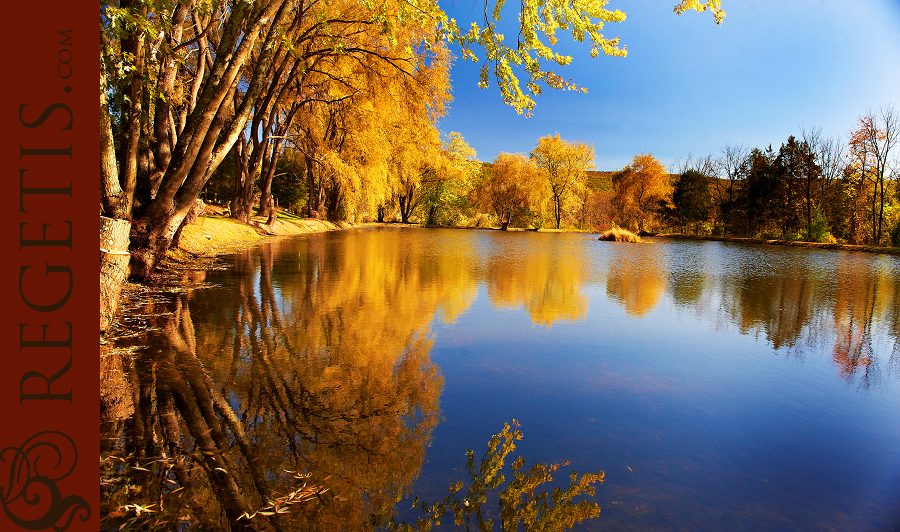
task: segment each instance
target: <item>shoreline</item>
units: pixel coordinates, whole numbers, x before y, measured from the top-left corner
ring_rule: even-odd
[[[797,241],[793,241],[774,239],[758,239],[739,237],[725,237],[698,235],[686,235],[685,234],[660,234],[655,236],[659,238],[664,238],[690,240],[716,241],[760,245],[799,247],[811,249],[819,249],[862,252],[887,254],[892,255],[900,255],[900,248],[894,247],[889,247],[865,245],[858,245],[835,243],[824,243]]]
[[[272,225],[265,225],[265,218],[253,217],[253,226],[222,215],[200,216],[195,223],[184,226],[178,247],[170,250],[152,275],[143,283],[125,282],[119,305],[113,324],[105,334],[101,334],[101,344],[111,343],[134,332],[134,324],[128,315],[135,310],[136,302],[154,291],[189,290],[203,285],[201,271],[222,267],[219,257],[251,248],[253,246],[287,237],[366,227],[413,227],[502,231],[501,228],[436,226],[395,222],[374,222],[355,224],[307,218],[300,218],[283,213]],[[657,234],[650,238],[729,242],[756,245],[784,246],[872,253],[900,256],[900,248],[832,243],[821,243],[749,238],[674,234]],[[540,229],[544,233],[568,233],[599,234],[595,231]],[[536,230],[525,228],[510,228],[509,231],[532,232]]]
[[[300,218],[287,215],[279,218],[270,226],[265,224],[265,218],[254,217],[252,226],[224,216],[202,216],[193,224],[184,227],[178,247],[169,251],[164,262],[166,267],[186,266],[193,261],[203,262],[208,259],[246,249],[251,246],[285,237],[367,227],[411,227],[466,230],[489,230],[500,231],[500,228],[478,227],[446,226],[393,222],[372,222],[355,224],[347,222],[338,222],[309,218]],[[661,233],[652,237],[673,239],[728,242],[758,245],[783,246],[885,254],[900,256],[900,247],[891,247],[834,243],[824,243],[754,238]],[[510,232],[570,233],[601,234],[597,231],[559,229],[508,228]]]
[[[259,243],[270,241],[281,237],[341,230],[361,226],[342,222],[337,223],[324,220],[305,218],[283,217],[276,219],[272,225],[265,225],[265,219],[257,217],[252,218],[253,225],[249,225],[234,219],[222,216],[201,216],[192,224],[188,224],[183,228],[181,238],[178,246],[169,251],[169,258],[177,257],[180,252],[199,257],[211,257],[231,253]]]

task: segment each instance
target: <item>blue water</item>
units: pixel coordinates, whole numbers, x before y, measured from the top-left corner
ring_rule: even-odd
[[[251,439],[263,442],[272,468],[303,469],[340,496],[309,519],[325,529],[359,527],[374,504],[406,490],[432,502],[443,498],[450,484],[462,479],[467,447],[480,458],[490,437],[515,418],[525,436],[516,450],[528,463],[570,461],[560,472],[606,472],[594,498],[602,513],[578,529],[617,531],[900,531],[900,257],[838,251],[657,239],[641,244],[598,242],[593,235],[410,228],[370,228],[299,237],[233,256],[230,269],[207,272],[208,288],[182,297],[182,315],[190,309],[192,319],[189,342],[215,386],[221,388]],[[401,518],[409,518],[407,498],[394,509]],[[293,405],[280,413],[277,404]]]
[[[893,257],[842,252],[669,240],[636,245],[596,242],[588,235],[434,231],[415,238],[428,250],[473,248],[472,267],[477,272],[472,305],[449,323],[437,316],[430,331],[434,342],[430,357],[446,378],[440,404],[445,421],[437,427],[415,492],[441,497],[446,486],[461,477],[462,449],[481,451],[490,436],[515,417],[526,434],[518,449],[529,463],[568,460],[578,472],[604,470],[606,479],[596,492],[602,515],[584,526],[591,530],[895,530],[900,520],[900,363],[898,349],[899,261]],[[844,346],[861,343],[868,345],[864,362],[842,365],[836,353]],[[556,295],[557,320],[538,308]],[[529,264],[547,262],[546,273],[529,271]],[[543,279],[544,286],[526,285],[533,279]],[[512,278],[491,283],[492,275]]]

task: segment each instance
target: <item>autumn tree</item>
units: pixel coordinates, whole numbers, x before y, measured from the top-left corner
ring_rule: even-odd
[[[398,133],[393,137],[394,149],[394,170],[399,178],[397,200],[402,223],[409,223],[414,212],[425,197],[424,191],[438,187],[438,183],[445,175],[447,163],[440,148],[439,133],[436,128],[416,127],[406,128],[404,124],[398,124]]]
[[[885,203],[889,200],[885,192],[885,180],[892,152],[900,141],[900,115],[892,105],[880,107],[877,113],[873,111],[858,119],[858,126],[851,134],[850,143],[852,152],[862,168],[871,166],[873,185],[871,195],[872,231],[871,240],[877,245],[882,241]]]
[[[580,229],[590,229],[602,224],[609,224],[614,217],[610,201],[612,194],[610,178],[613,172],[605,171],[587,171],[584,185],[575,191],[578,221]]]
[[[544,185],[537,167],[532,160],[521,154],[500,153],[489,167],[486,167],[479,182],[473,190],[474,203],[484,210],[493,212],[504,231],[511,225],[526,224],[532,220],[535,212],[545,196]]]
[[[264,81],[266,85],[248,121],[247,127],[240,133],[231,154],[234,158],[233,192],[230,204],[231,216],[249,224],[254,197],[254,192],[257,184],[261,192],[258,215],[270,216],[274,207],[271,195],[271,185],[278,159],[285,144],[283,139],[303,102],[303,96],[300,89],[309,71],[306,54],[294,52],[281,55]],[[306,41],[301,46],[316,48],[312,42]],[[299,24],[302,18],[294,18],[293,24]],[[257,58],[252,55],[251,64]]]
[[[570,142],[560,138],[559,134],[540,138],[537,147],[531,152],[530,156],[544,177],[552,197],[554,216],[557,230],[559,229],[566,201],[571,197],[575,196],[579,190],[585,187],[586,171],[593,168],[594,151],[593,147],[581,142]]]
[[[486,1],[483,27],[473,22],[467,32],[461,31],[454,19],[450,19],[445,26],[449,40],[459,44],[464,59],[479,60],[471,46],[476,44],[485,51],[485,62],[480,71],[480,87],[488,87],[491,69],[505,102],[521,113],[530,114],[535,105],[532,95],[540,95],[543,85],[556,89],[588,91],[544,66],[547,61],[562,67],[571,62],[572,58],[555,52],[552,47],[558,42],[557,30],[569,31],[576,42],[584,42],[586,35],[590,42],[590,55],[595,58],[601,51],[608,56],[624,57],[628,51],[620,46],[619,38],[605,38],[601,32],[606,22],[623,22],[626,17],[625,12],[606,10],[607,0],[570,0],[564,1],[524,0],[521,5],[516,43],[514,48],[504,43],[504,35],[496,31],[505,0],[496,0],[492,8]],[[713,12],[717,24],[721,23],[725,16],[720,0],[681,0],[673,9],[679,15],[688,10]],[[516,71],[525,76],[527,95],[521,86]]]
[[[431,179],[424,180],[421,201],[425,222],[432,225],[453,223],[467,207],[467,197],[481,168],[481,164],[477,159],[475,150],[468,145],[461,134],[457,132],[450,132],[443,141],[439,159],[439,165],[435,165],[432,171]]]
[[[388,60],[382,56],[354,57],[337,56],[321,62],[309,76],[305,89],[307,102],[300,110],[296,127],[286,136],[306,161],[306,187],[309,193],[306,215],[311,216],[327,216],[334,220],[376,217],[376,212],[392,201],[400,203],[407,218],[418,203],[420,181],[429,171],[440,149],[435,119],[443,114],[445,102],[449,100],[448,53],[441,45],[430,48],[415,47],[416,32],[411,32],[399,53]]]
[[[878,182],[875,157],[865,132],[865,119],[858,119],[859,127],[851,133],[848,143],[849,161],[845,172],[844,179],[849,192],[852,212],[850,227],[851,240],[855,243],[872,242],[876,236],[877,228],[876,218],[877,214]]]
[[[612,203],[623,225],[640,231],[653,227],[656,222],[656,217],[661,203],[665,204],[670,198],[672,188],[669,175],[663,165],[650,154],[639,154],[634,157],[631,164],[612,176],[612,183],[614,191]]]

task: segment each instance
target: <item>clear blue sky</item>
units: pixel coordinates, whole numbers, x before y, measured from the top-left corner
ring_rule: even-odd
[[[727,16],[721,26],[716,26],[710,13],[689,12],[677,17],[671,10],[678,0],[612,0],[606,7],[627,13],[625,22],[604,25],[604,37],[619,37],[628,50],[627,58],[599,56],[591,60],[587,45],[572,42],[570,34],[560,34],[560,51],[574,57],[572,63],[556,72],[588,89],[588,94],[544,89],[531,118],[526,118],[504,104],[495,83],[483,90],[477,87],[479,66],[457,58],[451,72],[454,99],[448,116],[440,119],[439,126],[443,132],[458,131],[477,152],[479,160],[490,161],[500,152],[530,152],[541,136],[558,133],[564,138],[594,144],[597,170],[612,170],[626,166],[637,153],[652,153],[667,167],[677,160],[719,152],[726,143],[764,148],[771,143],[775,149],[803,128],[821,127],[824,135],[846,138],[857,117],[883,104],[891,103],[900,110],[900,0],[722,0]],[[482,17],[483,1],[443,0],[441,7],[464,28]],[[509,2],[503,22],[514,23],[518,2]],[[515,29],[505,29],[508,40],[515,40]]]

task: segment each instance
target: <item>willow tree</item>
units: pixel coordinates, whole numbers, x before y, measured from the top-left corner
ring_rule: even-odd
[[[418,196],[419,177],[437,158],[440,147],[439,134],[434,120],[442,114],[449,99],[448,56],[445,48],[437,46],[426,52],[420,50],[398,57],[395,62],[354,60],[334,57],[327,71],[322,67],[312,98],[301,109],[297,126],[288,136],[305,158],[309,197],[307,215],[327,214],[332,219],[359,219],[373,216],[378,209],[402,196],[411,204]]]
[[[467,198],[481,169],[475,150],[468,145],[461,134],[457,132],[450,132],[442,142],[438,165],[423,182],[420,197],[426,223],[434,225],[444,223],[453,224],[468,206]]]
[[[537,146],[530,155],[545,178],[551,194],[552,198],[556,228],[560,228],[561,218],[566,200],[586,186],[586,171],[593,168],[594,151],[593,147],[581,142],[570,142],[560,138],[559,134],[540,138]]]
[[[104,145],[105,164],[103,204],[106,216],[134,221],[131,238],[132,275],[139,278],[146,276],[169,245],[179,225],[215,169],[242,135],[258,141],[261,121],[276,122],[266,114],[277,102],[290,72],[296,77],[313,68],[317,59],[330,56],[353,57],[396,62],[395,46],[402,50],[411,45],[410,39],[396,37],[418,21],[432,21],[430,33],[418,33],[418,46],[438,45],[434,21],[437,6],[431,1],[418,5],[382,0],[363,6],[355,2],[278,0],[216,3],[197,0],[173,5],[167,2],[130,2],[102,6],[104,74],[101,78],[101,118],[105,118]],[[428,16],[410,16],[417,9]],[[370,30],[377,23],[381,30]]]
[[[449,98],[449,81],[444,70],[442,76],[434,75],[427,77],[445,90],[429,99],[425,93],[420,95],[406,91],[398,98],[392,118],[393,133],[389,139],[392,145],[391,162],[391,173],[397,181],[397,189],[396,198],[402,222],[409,223],[412,214],[425,198],[424,191],[436,181],[441,179],[446,170],[447,162],[441,149],[440,133],[434,120],[443,114],[444,104]],[[428,105],[429,100],[433,103]]]

